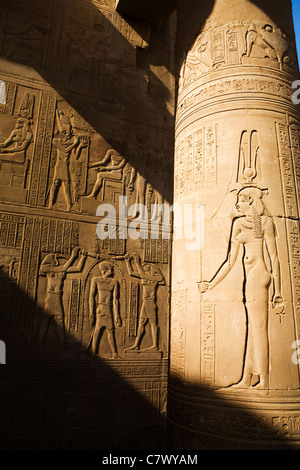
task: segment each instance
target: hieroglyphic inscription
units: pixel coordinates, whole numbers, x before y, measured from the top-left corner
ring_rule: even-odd
[[[116,255],[124,255],[126,250],[126,238],[120,238],[120,232],[119,228],[111,227],[111,235],[115,231],[114,235],[109,238],[103,240],[96,237],[95,240],[95,249],[97,253],[105,252],[105,254]]]
[[[20,287],[26,292],[34,298],[37,279],[38,266],[40,250],[41,230],[41,221],[39,218],[31,217],[26,218],[26,219],[22,250],[20,283]]]
[[[27,319],[33,313],[34,307],[34,301],[36,294],[40,253],[41,227],[41,218],[31,216],[25,218],[24,230],[24,234],[22,242],[22,248],[19,273],[19,289],[16,294],[16,309],[14,313],[17,319],[13,324],[14,334],[14,341],[13,354],[16,358],[23,351],[29,349],[29,345],[32,332],[31,329],[32,325]]]
[[[291,262],[290,266],[294,299],[293,305],[296,311],[297,329],[298,337],[300,333],[300,253],[299,248],[300,240],[299,221],[287,220],[286,224],[288,233],[288,239],[289,245],[291,252]]]
[[[297,199],[296,195],[293,165],[291,149],[291,145],[289,135],[289,130],[287,125],[281,123],[277,123],[277,132],[280,155],[279,159],[280,161],[281,172],[283,181],[284,189],[285,207],[287,212],[286,215],[292,218],[297,218],[298,214],[297,205]]]
[[[71,284],[71,291],[69,307],[68,330],[68,331],[73,332],[78,332],[79,309],[80,303],[80,292],[81,286],[80,279],[72,279]]]
[[[181,116],[182,114],[194,107],[200,108],[206,100],[213,98],[219,99],[224,97],[229,94],[242,93],[251,93],[255,94],[260,93],[273,95],[281,101],[286,99],[291,100],[291,89],[290,84],[275,77],[271,79],[267,77],[258,79],[259,78],[254,78],[249,75],[249,77],[233,78],[230,77],[216,80],[211,80],[209,84],[197,86],[193,92],[189,92],[187,96],[180,97],[177,109],[177,121]]]
[[[141,243],[144,249],[144,262],[150,262],[161,263],[165,264],[169,262],[170,250],[170,240],[161,237],[156,239],[148,238],[141,241]]]
[[[147,47],[147,42],[128,24],[118,13],[106,10],[107,9],[102,9],[103,14],[109,21],[128,42],[134,46],[143,47]]]
[[[39,116],[39,124],[36,139],[30,186],[29,204],[32,205],[44,206],[47,196],[47,187],[49,166],[52,144],[51,145],[52,139],[56,105],[56,99],[54,94],[46,92],[42,94]]]
[[[174,376],[178,377],[180,379],[185,379],[185,328],[187,301],[187,289],[180,288],[177,290],[173,291],[172,296],[173,296],[172,301],[173,308],[172,319],[172,339],[170,355],[171,361],[170,360],[171,373],[174,372]]]
[[[300,415],[298,414],[290,414],[287,416],[276,416],[272,418],[272,424],[276,431],[285,436],[288,434],[290,438],[299,438],[300,434]]]
[[[234,65],[239,63],[239,59],[238,38],[238,33],[235,31],[230,30],[226,32],[227,52],[227,61],[228,65]]]
[[[291,127],[290,125],[290,135],[291,147],[294,165],[295,169],[296,187],[296,192],[298,197],[298,201],[299,201],[300,191],[300,146],[299,131],[298,127]]]
[[[264,23],[252,21],[252,23],[238,21],[225,25],[222,27],[217,24],[211,25],[209,29],[204,28],[187,54],[181,70],[181,80],[183,86],[187,85],[200,78],[207,72],[223,67],[236,65],[259,66],[265,66],[290,73],[296,70],[297,66],[297,62],[295,48],[285,33],[278,28],[269,24],[265,25]]]
[[[291,273],[291,283],[293,291],[294,300],[293,305],[295,310],[296,322],[296,327],[299,335],[300,331],[300,254],[299,250],[300,236],[295,181],[295,177],[293,163],[293,156],[296,156],[298,149],[297,150],[298,141],[293,131],[293,137],[290,141],[289,128],[286,124],[276,123],[277,135],[279,150],[279,157],[283,190],[284,205],[286,220],[287,239],[291,255],[290,269]]]
[[[11,214],[0,214],[0,246],[4,247],[15,248],[21,248],[23,237],[24,229],[25,217]]]
[[[212,66],[216,66],[225,61],[225,47],[224,43],[223,30],[220,28],[214,28],[212,32],[211,40],[212,44],[211,49],[212,47]]]
[[[201,379],[204,384],[209,385],[213,385],[214,381],[214,337],[215,333],[214,322],[214,305],[203,301],[201,308],[201,374]]]
[[[78,224],[65,220],[59,220],[44,218],[42,226],[41,243],[41,248],[42,252],[49,253],[56,252],[54,253],[70,254],[74,247],[78,246]]]
[[[137,334],[138,312],[139,293],[138,288],[138,283],[134,282],[130,282],[130,286],[129,307],[129,314],[128,335],[131,337],[135,337]]]
[[[192,134],[188,135],[178,143],[175,154],[175,184],[174,189],[176,198],[189,194],[200,189],[206,189],[217,183],[217,134],[215,124],[205,128],[201,128]]]

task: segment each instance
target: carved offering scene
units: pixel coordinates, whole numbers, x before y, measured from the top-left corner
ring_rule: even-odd
[[[291,2],[280,0],[140,0],[1,0],[0,15],[0,449],[14,452],[18,450],[99,451],[100,465],[125,463],[113,458],[114,452],[129,456],[130,452],[146,452],[150,459],[168,452],[180,463],[200,463],[182,460],[187,449],[192,460],[199,450],[251,450],[300,449],[300,137],[299,71]]]
[[[148,20],[130,19],[119,14],[114,0],[23,1],[7,0],[1,5],[0,26],[0,293],[0,339],[6,347],[6,366],[14,369],[3,381],[3,423],[0,434],[4,448],[30,448],[93,449],[143,447],[157,448],[163,440],[167,392],[169,346],[171,233],[172,217],[164,220],[161,212],[172,204],[173,178],[173,138],[175,91],[174,62],[175,17],[170,15],[156,30]],[[28,411],[16,413],[6,438],[2,439],[6,421],[5,410],[16,409],[19,405]],[[14,374],[18,383],[9,381]],[[150,46],[150,32],[154,39]],[[161,41],[168,45],[161,49]]]

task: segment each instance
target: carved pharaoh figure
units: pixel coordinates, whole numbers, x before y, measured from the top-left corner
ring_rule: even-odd
[[[118,357],[115,336],[115,322],[118,327],[121,327],[122,323],[119,311],[119,302],[118,298],[119,284],[117,280],[113,276],[113,265],[108,262],[104,261],[99,263],[100,276],[97,276],[92,279],[89,296],[89,316],[90,324],[94,327],[90,341],[93,354],[97,354],[99,350],[101,335],[103,329],[107,329],[108,339],[112,354],[112,358]],[[94,308],[96,303],[96,312]]]
[[[71,124],[68,118],[61,112],[57,111],[57,120],[59,129],[52,142],[57,151],[57,158],[54,170],[54,174],[50,188],[49,201],[49,208],[52,209],[54,205],[57,191],[61,184],[63,187],[68,212],[72,208],[71,185],[70,173],[69,168],[70,164],[71,152],[76,149],[75,156],[76,160],[78,158],[83,147],[86,146],[86,142],[85,138],[81,138],[73,135]]]

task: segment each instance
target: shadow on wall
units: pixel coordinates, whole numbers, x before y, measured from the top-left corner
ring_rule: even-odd
[[[165,445],[169,451],[190,449],[201,450],[298,450],[300,446],[292,444],[288,430],[286,430],[286,440],[283,432],[269,425],[266,421],[268,411],[260,416],[260,412],[255,410],[255,397],[248,392],[248,405],[252,403],[252,410],[247,406],[240,393],[228,395],[228,393],[221,390],[212,389],[206,386],[189,385],[177,380],[171,383],[169,387],[168,410],[168,420]],[[264,399],[256,395],[257,402]]]
[[[290,448],[287,443],[255,415],[205,387],[194,387],[188,401],[182,391],[182,383],[176,391],[177,384],[172,383],[169,407],[170,422],[166,431],[165,415],[154,408],[149,401],[149,390],[145,390],[145,379],[139,385],[137,378],[121,375],[122,359],[105,360],[86,351],[69,333],[66,337],[67,347],[58,346],[54,335],[48,346],[40,346],[35,341],[39,326],[46,314],[44,310],[36,307],[32,300],[18,288],[14,281],[2,269],[0,280],[0,292],[2,303],[0,314],[0,337],[6,344],[7,356],[6,364],[0,368],[0,417],[0,446],[2,450],[121,450],[187,450],[232,449],[247,448],[247,438],[255,432],[256,444],[252,447],[260,449]],[[224,442],[216,437],[223,432],[234,437]],[[190,427],[206,431],[191,435]],[[173,419],[181,425],[173,427]],[[34,337],[26,332],[35,331]],[[235,437],[239,431],[239,439]]]
[[[174,96],[175,85],[174,76],[174,54],[171,49],[174,45],[174,21],[167,22],[159,29],[143,21],[131,20],[129,25],[114,9],[115,1],[107,0],[99,3],[100,9],[90,0],[70,0],[66,1],[54,0],[47,2],[40,0],[29,0],[20,6],[7,0],[3,0],[0,9],[0,71],[9,77],[28,80],[29,84],[43,88],[46,83],[81,116],[110,147],[124,154],[124,142],[127,147],[126,155],[127,162],[142,172],[144,167],[148,166],[146,177],[155,189],[159,185],[157,176],[154,172],[153,163],[149,162],[149,155],[153,154],[155,146],[160,145],[163,154],[162,163],[172,172],[173,148]],[[169,202],[172,197],[172,185],[163,185],[159,188]],[[155,142],[155,129],[162,129],[164,136],[159,144]]]
[[[49,85],[113,147],[118,151],[118,142],[128,141],[128,162],[137,167],[141,159],[147,161],[149,142],[147,131],[149,120],[165,127],[168,142],[164,156],[172,171],[172,145],[173,133],[172,94],[164,81],[174,74],[174,66],[169,41],[169,23],[159,29],[153,28],[149,48],[143,48],[143,42],[147,36],[144,29],[139,39],[138,31],[130,30],[120,21],[118,30],[113,24],[117,16],[103,16],[91,1],[29,0],[23,15],[16,4],[8,1],[1,2],[0,28],[1,52],[5,74],[21,78],[27,77],[36,87]],[[168,444],[164,445],[165,419],[147,400],[145,391],[138,392],[131,377],[125,379],[116,371],[122,368],[122,360],[111,361],[91,356],[71,337],[66,337],[72,348],[44,349],[36,346],[30,334],[47,314],[2,271],[0,279],[1,310],[0,315],[0,339],[7,344],[7,364],[0,369],[0,430],[1,449],[119,449],[147,450],[169,448],[181,450],[187,445],[169,431]],[[192,43],[199,31],[193,23],[194,16],[201,10],[201,18],[208,17],[215,2],[195,2],[187,2],[187,7],[198,6],[185,27],[188,34],[184,46]],[[211,396],[220,407],[229,406],[227,401],[216,396],[213,391],[202,389],[198,392]],[[195,450],[207,448],[205,438],[196,436],[193,445]],[[255,420],[251,413],[238,408],[237,413],[241,420]],[[222,428],[229,425],[221,413],[215,421]],[[149,171],[146,179],[156,187],[153,171]],[[170,188],[166,188],[165,199],[172,201]],[[280,438],[270,430],[273,441],[282,442]],[[202,415],[195,415],[194,420],[207,419]],[[183,406],[179,414],[185,422]],[[163,76],[158,73],[159,68],[166,71]],[[169,47],[161,48],[167,40]]]
[[[107,360],[94,356],[73,338],[70,333],[66,333],[66,346],[56,340],[63,331],[60,324],[57,336],[54,330],[49,330],[46,346],[36,341],[40,325],[46,314],[42,308],[38,308],[30,298],[19,289],[13,280],[2,270],[0,274],[0,295],[1,299],[0,324],[0,338],[6,345],[6,364],[0,368],[0,414],[1,418],[0,431],[0,448],[6,450],[39,450],[69,449],[81,450],[130,449],[143,450],[160,449],[163,442],[165,427],[165,420],[163,415],[151,406],[151,387],[144,391],[145,379],[135,379],[133,370],[132,376],[122,377],[118,371],[122,371],[122,360]],[[145,398],[148,391],[149,401]]]
[[[187,0],[181,1],[179,0],[177,12],[178,13],[177,26],[176,56],[177,72],[181,68],[186,52],[190,50],[204,25],[215,7],[217,7],[217,2],[214,0]],[[234,0],[230,2],[222,2],[225,6],[222,17],[226,21],[226,14],[228,13],[230,19],[227,21],[232,21],[232,15],[230,11],[230,6],[235,7],[239,13],[239,19],[243,21],[248,14],[243,15],[243,3],[247,8],[247,4],[253,4],[252,8],[255,12],[256,7],[270,17],[271,22],[275,24],[279,28],[286,34],[291,36],[291,41],[295,40],[295,36],[294,32],[290,27],[293,23],[292,11],[290,2],[283,2],[280,0],[252,0],[248,2],[242,2],[239,0]],[[199,18],[199,21],[195,21],[195,18]],[[256,18],[249,18],[250,21]]]

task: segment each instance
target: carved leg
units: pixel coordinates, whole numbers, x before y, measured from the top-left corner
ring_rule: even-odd
[[[54,204],[55,199],[60,182],[58,180],[54,180],[51,187],[49,199],[49,208],[52,209]]]
[[[139,344],[142,336],[145,330],[145,325],[147,320],[145,319],[141,319],[139,323],[139,325],[136,339],[134,345],[126,349],[129,350],[139,349]]]
[[[65,197],[67,205],[67,210],[69,211],[72,207],[72,201],[71,196],[70,183],[68,183],[64,182],[63,185],[64,185],[64,189]]]
[[[114,358],[119,357],[118,353],[117,352],[116,344],[115,339],[114,330],[112,329],[107,328],[108,340],[111,350],[113,359]]]

